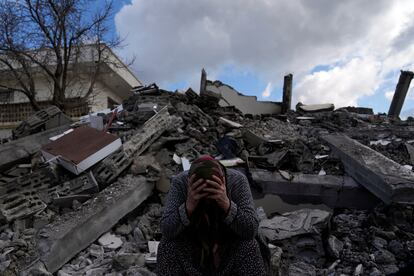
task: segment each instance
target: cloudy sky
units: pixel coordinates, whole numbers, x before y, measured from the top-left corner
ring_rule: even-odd
[[[195,90],[199,89],[200,70],[204,67],[207,71],[209,79],[219,79],[231,85],[244,94],[257,95],[259,99],[280,101],[284,75],[292,72],[294,77],[294,105],[298,100],[306,104],[333,102],[337,107],[350,105],[371,106],[377,112],[387,112],[401,70],[414,70],[414,0],[354,0],[342,1],[320,0],[158,0],[125,0],[117,2],[113,28],[125,39],[125,47],[117,51],[125,59],[136,57],[132,68],[145,83],[155,82],[168,89],[184,89],[190,86]],[[414,89],[411,90],[403,108],[406,112],[414,108]]]

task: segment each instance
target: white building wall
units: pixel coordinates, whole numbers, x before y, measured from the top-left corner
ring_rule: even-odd
[[[103,84],[99,82],[97,82],[95,87],[95,91],[93,96],[91,99],[91,111],[94,112],[105,109],[108,107],[108,98],[110,98],[119,104],[123,103],[122,102],[122,98],[120,97]]]
[[[94,92],[93,92],[89,102],[90,102],[91,110],[94,112],[104,109],[108,108],[108,97],[119,104],[123,103],[122,102],[122,98],[109,88],[99,81],[98,80],[95,84]],[[37,101],[43,101],[50,100],[52,97],[53,86],[44,78],[38,77],[35,84],[37,92],[36,97]],[[84,79],[85,80],[80,80],[67,87],[66,94],[68,98],[72,98],[77,97],[84,96],[87,91],[88,87],[88,81]],[[28,102],[27,97],[23,93],[15,92],[14,94],[12,103],[21,103]],[[13,87],[15,84],[9,81],[6,85]]]
[[[52,93],[51,92],[53,88],[51,86],[47,81],[46,78],[40,78],[40,77],[36,79],[35,83],[36,91],[37,91],[36,95],[36,99],[39,101],[44,101],[51,98],[52,97]],[[29,102],[27,98],[24,94],[19,92],[15,92],[13,96],[12,103],[22,103]],[[16,87],[20,88],[21,87],[14,82],[12,81],[8,81],[4,84],[9,87]]]

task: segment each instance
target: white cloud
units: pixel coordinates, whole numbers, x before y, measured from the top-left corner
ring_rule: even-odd
[[[296,85],[295,89],[298,101],[306,104],[329,103],[334,103],[338,107],[351,105],[357,105],[357,101],[359,97],[372,95],[379,83],[379,64],[373,59],[354,58],[342,66],[337,66],[332,68],[328,71],[321,71],[306,76]]]
[[[262,97],[265,98],[271,97],[270,96],[273,89],[273,87],[272,82],[268,82],[268,83],[265,89],[262,93]]]
[[[204,0],[193,1],[189,0],[133,0],[131,4],[123,7],[115,17],[116,27],[121,36],[125,36],[128,46],[119,52],[123,57],[136,56],[134,68],[138,76],[146,82],[156,82],[162,85],[185,81],[189,84],[196,85],[200,70],[205,67],[210,77],[219,73],[226,66],[232,65],[236,68],[255,72],[262,81],[272,79],[272,85],[279,88],[285,72],[294,72],[294,96],[310,103],[323,100],[331,101],[338,105],[355,105],[361,97],[374,94],[374,90],[389,79],[389,72],[412,68],[414,59],[414,1],[410,0],[379,0],[374,3],[370,0],[333,1],[329,0],[294,0],[290,1],[274,0],[240,0],[236,1]],[[308,73],[318,64],[332,64],[326,72]]]
[[[392,99],[394,95],[394,92],[396,91],[388,91],[384,93],[386,99],[390,101],[392,101]]]

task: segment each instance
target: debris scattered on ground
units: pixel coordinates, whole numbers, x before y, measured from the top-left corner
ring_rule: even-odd
[[[161,234],[159,223],[172,176],[189,168],[192,160],[201,155],[210,154],[224,165],[241,171],[249,180],[253,194],[273,193],[294,204],[307,203],[328,205],[331,210],[302,209],[282,214],[267,214],[263,208],[258,208],[261,235],[269,245],[271,253],[270,267],[275,275],[384,275],[406,269],[414,257],[414,225],[413,216],[414,188],[412,182],[414,122],[390,119],[380,114],[375,115],[370,108],[350,107],[334,110],[334,105],[297,105],[297,112],[290,110],[292,76],[285,76],[286,103],[254,103],[249,111],[249,103],[257,101],[239,94],[228,85],[207,80],[205,74],[200,95],[190,89],[183,93],[165,91],[154,84],[134,89],[134,95],[123,102],[122,107],[85,117],[71,125],[57,108],[50,108],[31,117],[14,131],[16,140],[0,145],[0,275],[44,273],[40,275],[154,275],[157,247]],[[85,129],[92,130],[80,139],[70,139],[68,145],[43,158],[39,151],[73,136]],[[68,164],[78,164],[87,159],[88,165],[76,170]],[[85,156],[74,161],[80,150]],[[109,143],[100,143],[106,137],[112,137]],[[266,111],[261,114],[258,109],[264,106]],[[100,158],[90,158],[91,154],[98,154]],[[118,144],[108,148],[116,140]]]

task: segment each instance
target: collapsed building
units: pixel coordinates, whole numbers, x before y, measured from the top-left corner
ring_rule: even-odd
[[[15,139],[0,145],[0,275],[7,275],[154,275],[157,244],[161,237],[159,223],[172,176],[189,168],[192,160],[201,155],[212,155],[227,167],[237,169],[248,177],[260,220],[259,233],[270,247],[272,275],[385,275],[408,269],[414,255],[414,120],[397,120],[408,87],[407,78],[401,77],[393,103],[390,118],[384,114],[375,115],[371,108],[351,107],[335,109],[332,104],[310,105],[297,104],[296,111],[291,111],[292,75],[286,75],[282,103],[259,102],[256,98],[242,95],[231,87],[218,81],[209,81],[203,69],[199,95],[189,88],[185,93],[165,91],[154,84],[133,89],[134,94],[111,112],[91,114],[74,123],[54,107],[36,113],[21,124],[14,132]],[[262,198],[273,193],[292,205],[309,204],[306,208],[297,208],[285,213],[271,212],[260,205]]]

